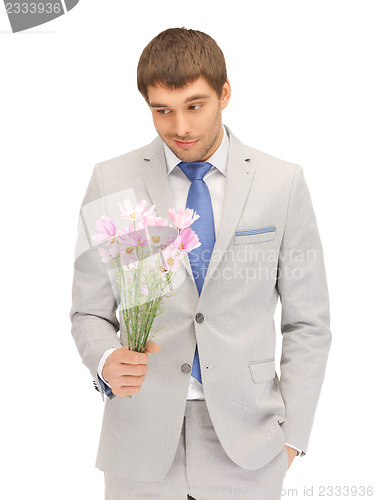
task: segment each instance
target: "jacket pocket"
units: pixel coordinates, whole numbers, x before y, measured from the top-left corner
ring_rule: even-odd
[[[258,361],[253,361],[248,364],[252,378],[255,383],[261,383],[266,381],[271,380],[275,377],[275,363],[274,358]]]
[[[268,226],[266,227],[246,230],[236,231],[234,238],[234,245],[243,244],[249,244],[265,242],[274,240],[276,232],[276,226]]]

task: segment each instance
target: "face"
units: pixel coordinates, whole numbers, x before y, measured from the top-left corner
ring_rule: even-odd
[[[217,94],[204,77],[199,77],[198,79],[182,88],[178,89],[168,89],[159,85],[148,87],[148,98],[155,128],[161,138],[179,159],[186,162],[205,161],[211,156],[220,145],[223,135],[221,112],[228,104],[231,92],[229,81],[227,79],[223,87],[220,100]]]

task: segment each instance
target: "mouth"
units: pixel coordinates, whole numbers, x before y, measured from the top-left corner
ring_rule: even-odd
[[[177,144],[176,145],[183,149],[189,149],[195,146],[199,140],[187,142],[179,141],[175,140],[173,141]]]

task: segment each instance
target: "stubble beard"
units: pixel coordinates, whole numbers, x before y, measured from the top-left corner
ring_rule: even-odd
[[[198,162],[202,160],[207,154],[210,150],[215,142],[220,132],[220,128],[222,127],[221,115],[219,110],[217,117],[214,124],[217,128],[216,133],[214,137],[208,146],[201,152],[197,152],[193,158],[189,155],[192,153],[188,150],[186,152],[178,150],[178,146],[174,146],[174,138],[170,138],[171,144],[164,140],[173,153],[182,161],[191,162]],[[185,156],[185,158],[181,158],[181,156]],[[189,140],[188,138],[184,140]],[[198,145],[199,147],[199,142]]]
[[[220,125],[215,136],[212,140],[209,145],[205,147],[203,151],[198,152],[192,157],[191,158],[191,153],[188,149],[186,152],[177,150],[177,146],[173,146],[171,143],[169,146],[167,142],[167,144],[172,151],[181,161],[198,162],[202,160],[202,158],[205,158],[215,142],[220,132]],[[173,142],[173,139],[170,140]]]

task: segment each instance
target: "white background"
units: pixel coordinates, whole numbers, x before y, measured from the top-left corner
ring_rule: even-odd
[[[0,495],[8,500],[34,497],[41,499],[104,499],[103,473],[94,467],[104,404],[79,356],[70,333],[69,317],[74,250],[79,209],[94,164],[149,143],[156,135],[150,111],[136,87],[136,68],[142,49],[155,35],[166,28],[183,26],[207,32],[216,40],[225,54],[232,95],[230,104],[223,112],[223,121],[243,143],[281,158],[302,165],[314,205],[324,249],[330,295],[333,339],[325,380],[306,457],[295,459],[285,478],[284,489],[295,488],[303,499],[303,488],[314,486],[314,499],[330,496],[327,490],[319,496],[319,486],[373,486],[374,414],[373,410],[374,308],[374,141],[375,133],[374,10],[372,1],[282,1],[182,2],[165,1],[81,0],[77,7],[63,17],[24,33],[12,34],[3,8],[0,15],[1,93],[0,127],[2,287],[3,291],[1,376],[2,384],[2,477]],[[287,499],[297,495],[285,491]],[[279,308],[275,319],[279,327]]]

